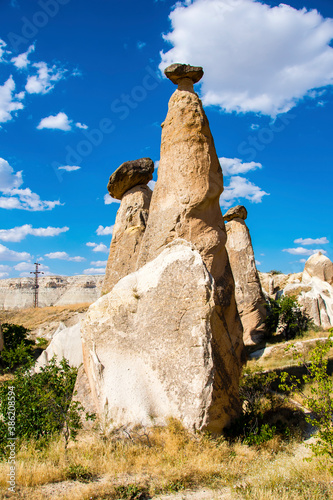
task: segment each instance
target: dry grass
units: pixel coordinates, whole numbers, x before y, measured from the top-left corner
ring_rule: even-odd
[[[17,477],[18,491],[15,498],[79,500],[91,499],[150,498],[158,494],[204,487],[226,489],[229,493],[229,498],[266,500],[273,499],[281,500],[306,498],[310,500],[322,500],[332,498],[331,482],[333,478],[324,470],[317,470],[318,460],[308,463],[301,459],[307,452],[295,442],[284,443],[276,437],[261,448],[250,447],[239,443],[231,445],[221,438],[215,439],[203,434],[192,434],[183,429],[176,421],[171,421],[167,428],[153,428],[147,434],[139,429],[128,436],[122,433],[104,438],[96,433],[82,433],[76,443],[71,443],[66,460],[61,439],[53,440],[47,448],[39,449],[34,442],[25,444],[17,454]],[[87,484],[67,481],[69,464],[79,464],[92,473],[94,479]],[[7,467],[3,462],[0,466],[0,486],[5,489]],[[146,496],[129,496],[134,491],[140,492]]]
[[[70,318],[75,314],[85,312],[91,304],[89,303],[78,304],[59,306],[54,306],[39,308],[31,308],[16,310],[0,310],[0,322],[7,322],[22,325],[29,329],[35,329],[38,327],[47,323],[58,322],[64,322]]]

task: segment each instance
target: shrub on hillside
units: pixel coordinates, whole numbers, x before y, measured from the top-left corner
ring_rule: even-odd
[[[3,323],[1,328],[3,333],[4,341],[4,348],[0,354],[0,365],[2,369],[13,370],[20,366],[31,366],[33,363],[33,350],[32,346],[36,343],[28,338],[29,330],[23,326],[9,323]]]
[[[310,323],[310,319],[308,315],[302,311],[295,297],[283,296],[276,300],[269,297],[266,307],[267,309],[267,316],[265,322],[267,332],[272,335],[278,331],[287,340],[293,339],[298,336],[299,336],[308,329]]]

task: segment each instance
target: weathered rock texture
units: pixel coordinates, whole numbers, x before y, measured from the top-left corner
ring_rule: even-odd
[[[235,283],[235,293],[237,306],[243,327],[244,332],[243,337],[245,345],[253,345],[259,343],[263,340],[265,332],[265,326],[264,322],[266,317],[265,299],[262,290],[256,266],[253,248],[249,230],[244,220],[247,216],[247,212],[244,206],[238,206],[230,209],[224,216],[225,221],[230,221],[226,224],[227,236],[226,247]]]
[[[57,356],[57,362],[60,362],[64,358],[68,361],[70,366],[75,367],[79,367],[83,361],[80,328],[80,322],[69,328],[64,327],[59,329],[54,335],[47,349],[42,352],[37,361],[34,367],[35,372],[38,372],[42,367],[47,365],[53,356]]]
[[[89,302],[92,303],[100,296],[104,276],[87,276],[49,276],[39,278],[39,307],[58,305],[65,305]],[[17,309],[33,307],[34,303],[34,278],[15,278],[0,280],[0,309]]]
[[[125,162],[110,176],[109,182],[107,187],[111,197],[121,200],[123,196],[127,191],[136,186],[142,184],[146,185],[153,178],[154,164],[150,158],[141,158],[141,159]]]
[[[119,280],[136,269],[138,256],[143,235],[146,228],[150,203],[152,192],[148,186],[144,185],[139,185],[127,191],[123,196],[121,201],[121,205],[117,213],[110,249],[102,293],[108,293]]]
[[[219,198],[223,188],[222,172],[216,152],[208,121],[199,98],[193,89],[193,82],[188,76],[177,81],[179,86],[170,99],[168,113],[163,125],[160,160],[157,179],[150,206],[147,227],[142,240],[137,269],[158,256],[167,244],[177,238],[182,238],[193,243],[202,256],[204,262],[216,283],[221,304],[223,316],[239,360],[241,359],[243,350],[242,329],[235,302],[234,283],[225,246],[226,240],[226,231],[219,203]]]
[[[204,264],[199,252],[186,241],[178,240],[166,246],[159,255],[136,272],[121,279],[108,294],[103,296],[90,307],[81,328],[85,371],[88,377],[93,399],[100,416],[104,416],[113,426],[142,424],[146,426],[165,423],[167,418],[171,416],[178,418],[188,427],[198,429],[205,428],[217,433],[239,412],[238,387],[240,364],[222,316],[214,280]]]
[[[308,277],[313,278],[319,278],[320,280],[328,282],[331,285],[333,285],[333,263],[324,255],[320,252],[310,256],[305,265],[304,272]]]
[[[330,280],[330,270],[332,263],[326,256],[323,260],[323,254],[319,252],[309,258],[305,265],[304,273],[286,275],[282,274],[274,275],[270,273],[260,273],[260,277],[263,289],[269,296],[274,297],[283,294],[296,297],[299,303],[317,326],[327,329],[333,327],[333,287],[328,280]]]

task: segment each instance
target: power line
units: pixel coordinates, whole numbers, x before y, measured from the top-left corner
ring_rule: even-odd
[[[34,307],[37,308],[38,306],[38,291],[39,287],[38,280],[38,276],[39,274],[43,274],[45,273],[38,270],[38,266],[40,266],[40,263],[36,262],[37,263],[34,263],[36,267],[34,272],[30,272],[30,274],[34,274],[35,276],[35,280],[34,291],[35,289],[34,296]]]

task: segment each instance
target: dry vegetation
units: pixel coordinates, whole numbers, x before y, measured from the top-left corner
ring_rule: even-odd
[[[168,428],[155,428],[146,433],[139,429],[129,435],[119,432],[107,438],[98,434],[82,434],[77,442],[71,444],[66,461],[62,439],[54,440],[47,448],[39,449],[34,442],[22,446],[17,456],[17,493],[15,498],[77,500],[91,499],[99,500],[129,498],[151,498],[157,495],[205,487],[216,491],[197,498],[223,498],[264,500],[275,499],[283,500],[296,499],[323,500],[333,498],[332,478],[325,469],[317,470],[318,461],[307,462],[302,459],[308,452],[305,447],[294,442],[285,443],[275,438],[259,448],[239,444],[229,444],[221,438],[215,439],[203,434],[190,434],[175,421],[170,421]],[[81,475],[90,472],[86,482],[69,481],[69,466],[82,466]],[[1,463],[0,484],[4,492],[2,498],[13,498],[5,492],[6,465]]]

